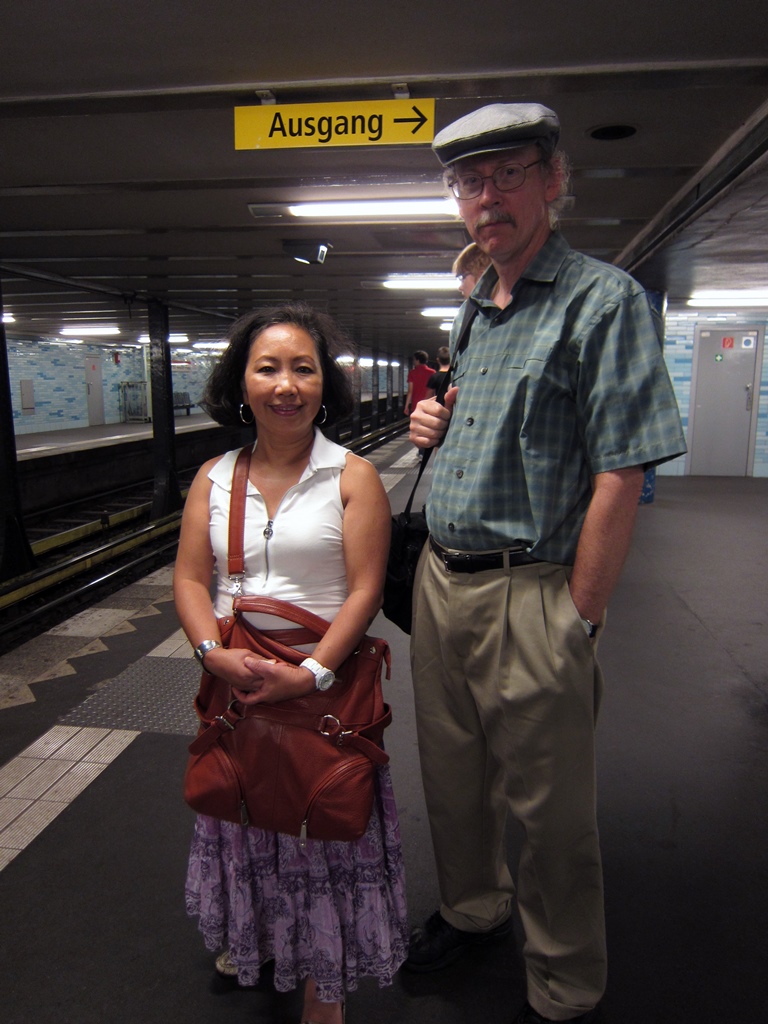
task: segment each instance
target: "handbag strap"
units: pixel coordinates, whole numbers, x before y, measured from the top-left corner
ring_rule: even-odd
[[[231,578],[243,580],[245,574],[244,551],[245,511],[252,446],[245,446],[239,453],[234,466],[230,504],[228,539],[228,573]]]
[[[323,637],[330,627],[330,622],[311,612],[291,603],[273,598],[261,596],[242,596],[234,597],[233,604],[234,611],[268,614],[290,621],[312,632],[317,640]]]
[[[445,395],[450,385],[456,366],[456,361],[458,357],[468,344],[471,326],[478,312],[478,306],[471,304],[463,322],[455,354],[450,369],[443,378],[436,393],[435,398],[441,405],[445,405]],[[415,494],[424,471],[434,449],[429,448],[424,450],[420,465],[418,474],[405,508],[404,514],[408,519],[411,513],[411,509]]]

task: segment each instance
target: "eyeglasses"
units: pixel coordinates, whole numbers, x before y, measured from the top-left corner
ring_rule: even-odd
[[[481,195],[486,180],[492,180],[494,185],[498,190],[506,192],[513,191],[521,188],[525,181],[527,169],[542,163],[542,158],[525,165],[514,163],[506,164],[496,168],[492,175],[484,176],[474,173],[458,174],[449,186],[455,197],[461,200],[467,200],[475,198]]]

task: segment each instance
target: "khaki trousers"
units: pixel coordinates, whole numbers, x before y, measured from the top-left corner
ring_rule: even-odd
[[[591,643],[570,597],[567,568],[548,563],[469,574],[449,573],[427,544],[421,557],[416,581],[411,653],[420,757],[442,903],[441,914],[456,928],[479,932],[493,928],[509,916],[515,889],[507,863],[505,828],[508,809],[523,827],[524,836],[517,875],[517,901],[526,936],[524,948],[530,1003],[542,1015],[561,1021],[591,1009],[604,994],[606,967],[602,874],[596,819],[594,729],[603,681]]]

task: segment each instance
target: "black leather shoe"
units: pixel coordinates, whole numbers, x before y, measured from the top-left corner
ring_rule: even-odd
[[[457,929],[451,925],[436,911],[426,922],[423,927],[414,929],[410,937],[409,954],[403,966],[408,970],[419,972],[426,972],[439,970],[457,959],[470,947],[501,940],[513,931],[513,923],[511,917],[490,931],[475,933]]]
[[[536,1012],[527,1002],[515,1020],[515,1024],[589,1024],[589,1022],[596,1022],[596,1009],[591,1010],[583,1014],[559,1022],[543,1016]]]

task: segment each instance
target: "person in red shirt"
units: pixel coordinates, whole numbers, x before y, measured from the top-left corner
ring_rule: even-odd
[[[414,410],[417,404],[426,397],[427,384],[434,371],[428,364],[428,353],[422,350],[417,350],[413,355],[414,365],[407,378],[408,386],[404,410],[404,415],[410,415]]]

